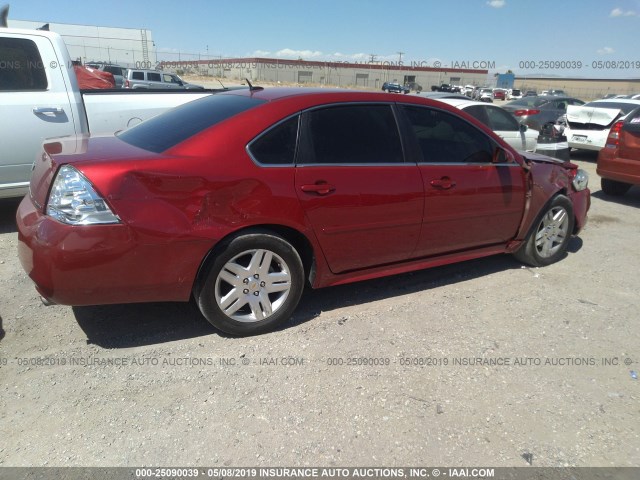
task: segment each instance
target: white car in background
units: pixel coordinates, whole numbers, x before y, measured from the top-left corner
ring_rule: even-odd
[[[477,99],[482,102],[488,102],[492,103],[493,101],[493,89],[491,88],[481,88],[477,96]]]
[[[568,106],[565,120],[566,126],[564,132],[570,148],[598,151],[604,147],[611,127],[617,120],[622,119],[630,112],[640,105],[640,100],[615,98],[592,101],[581,106]]]
[[[460,99],[441,99],[437,100],[459,109],[463,110],[490,128],[507,143],[517,150],[534,152],[537,146],[537,140],[540,133],[536,130],[530,129],[525,125],[518,122],[515,117],[500,107],[482,102]]]
[[[519,89],[509,89],[507,95],[507,100],[512,100],[521,99],[523,95],[521,90]]]

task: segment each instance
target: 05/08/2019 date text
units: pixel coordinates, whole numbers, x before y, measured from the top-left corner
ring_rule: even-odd
[[[621,70],[640,69],[640,60],[596,60],[589,62],[585,62],[578,60],[523,60],[518,63],[518,68],[527,70],[536,69],[555,69],[559,70],[570,69],[584,69],[589,68],[599,70],[607,69],[616,70]]]

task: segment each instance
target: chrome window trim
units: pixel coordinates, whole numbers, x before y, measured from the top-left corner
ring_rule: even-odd
[[[332,167],[385,167],[396,167],[400,166],[407,167],[416,167],[417,163],[401,162],[395,163],[324,163],[302,164],[296,164],[296,168],[315,167],[321,167],[325,166]]]

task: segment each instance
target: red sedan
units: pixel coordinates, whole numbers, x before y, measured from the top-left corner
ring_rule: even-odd
[[[574,164],[534,154],[519,154],[471,116],[450,106],[424,98],[365,92],[275,88],[255,89],[223,93],[196,100],[112,137],[75,138],[49,143],[35,163],[30,188],[17,213],[20,261],[46,301],[69,305],[196,300],[204,316],[219,329],[237,335],[261,334],[291,317],[306,283],[316,288],[374,278],[501,253],[513,253],[524,262],[541,267],[564,257],[569,241],[585,224],[590,201],[587,175]]]

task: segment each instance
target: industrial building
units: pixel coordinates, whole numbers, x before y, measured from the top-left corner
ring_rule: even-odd
[[[80,60],[84,63],[91,62],[105,62],[117,64],[125,67],[146,68],[155,68],[157,62],[155,45],[152,38],[151,30],[145,29],[123,28],[41,22],[37,21],[25,21],[9,19],[9,27],[14,28],[36,29],[43,28],[61,34],[73,60]]]
[[[488,75],[488,70],[439,68],[420,66],[396,62],[362,63],[330,62],[260,58],[231,58],[205,60],[160,62],[161,69],[180,73],[206,75],[237,80],[247,78],[256,82],[268,82],[294,84],[329,85],[341,87],[355,87],[381,89],[384,82],[397,82],[403,84],[417,83],[425,90],[430,90],[431,86],[444,84],[481,86],[496,81]]]

